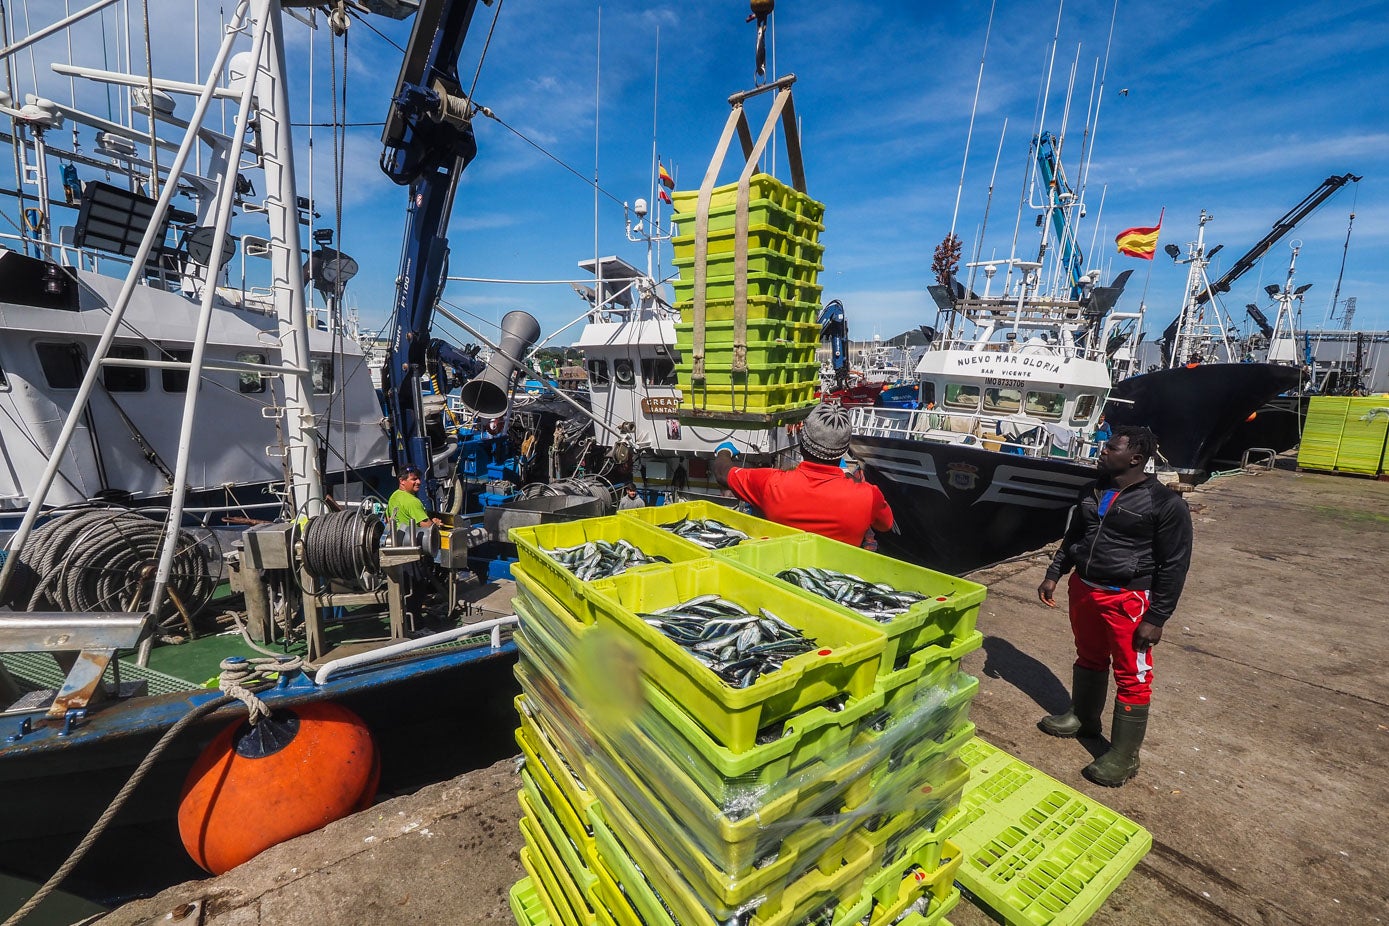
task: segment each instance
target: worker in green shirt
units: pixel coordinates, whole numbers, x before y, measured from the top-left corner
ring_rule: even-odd
[[[388,498],[387,515],[400,527],[419,525],[443,525],[441,520],[428,514],[418,494],[422,481],[420,470],[411,464],[401,470],[398,479],[398,489]],[[404,609],[410,615],[409,624],[417,626],[425,617],[425,605],[430,589],[432,564],[423,558],[417,562],[411,563],[404,571]]]
[[[398,489],[389,497],[387,509],[388,517],[403,525],[407,522],[412,525],[419,524],[428,524],[443,525],[439,518],[430,518],[418,494],[423,479],[417,466],[409,465],[402,470],[398,478]]]

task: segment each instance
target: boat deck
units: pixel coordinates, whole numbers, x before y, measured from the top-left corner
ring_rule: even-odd
[[[1091,755],[1081,742],[1046,737],[1033,724],[1065,703],[1072,652],[1065,613],[1042,608],[1034,594],[1047,559],[1041,554],[975,574],[991,589],[978,620],[986,642],[963,666],[982,682],[970,716],[985,739],[1149,828],[1154,848],[1094,916],[1091,923],[1238,924],[1383,923],[1383,842],[1389,782],[1381,772],[1387,737],[1385,689],[1389,689],[1389,638],[1383,631],[1383,551],[1389,548],[1389,483],[1283,471],[1216,478],[1191,494],[1197,540],[1193,568],[1181,606],[1156,651],[1155,706],[1138,779],[1118,791],[1094,787],[1078,774]],[[279,846],[222,877],[178,885],[153,898],[127,905],[102,921],[110,926],[160,921],[185,903],[196,903],[204,926],[238,923],[508,923],[507,887],[522,876],[515,763],[504,743],[475,771],[385,802],[321,831]],[[948,917],[957,926],[983,926],[993,921],[978,909],[962,903]]]

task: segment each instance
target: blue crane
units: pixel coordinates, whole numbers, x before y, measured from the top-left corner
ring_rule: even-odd
[[[457,63],[478,0],[428,0],[419,7],[382,136],[381,168],[394,183],[409,187],[409,206],[387,358],[382,385],[391,435],[392,452],[398,467],[411,463],[427,475],[431,472],[431,456],[421,411],[421,381],[431,349],[464,372],[476,372],[475,360],[441,342],[431,344],[430,334],[435,307],[443,287],[450,253],[446,233],[457,183],[478,150],[471,121],[472,109],[459,83]]]

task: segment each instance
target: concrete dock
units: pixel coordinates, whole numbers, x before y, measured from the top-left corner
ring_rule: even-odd
[[[1037,718],[1065,707],[1073,654],[1065,611],[1042,607],[1034,593],[1048,557],[1044,552],[972,575],[990,588],[978,622],[986,642],[963,666],[982,682],[970,716],[983,738],[1149,828],[1154,848],[1091,920],[1096,924],[1269,924],[1383,923],[1389,920],[1389,869],[1384,850],[1389,814],[1389,567],[1389,483],[1284,470],[1218,477],[1190,494],[1196,538],[1193,568],[1182,602],[1155,652],[1154,707],[1139,778],[1117,791],[1094,787],[1078,773],[1092,756],[1083,742],[1046,737],[1035,728]],[[185,883],[106,915],[104,926],[167,923],[250,926],[258,924],[462,924],[511,922],[506,890],[520,877],[516,762],[511,756],[481,754],[477,768],[413,794],[389,798],[367,811],[275,848],[221,877]],[[963,902],[948,918],[958,926],[980,926],[993,920]]]

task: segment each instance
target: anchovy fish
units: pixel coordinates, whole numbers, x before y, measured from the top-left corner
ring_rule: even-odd
[[[816,641],[763,608],[754,615],[735,602],[716,595],[703,595],[654,611],[640,613],[641,619],[679,645],[731,687],[745,688],[755,683],[760,676],[776,671],[788,660],[816,648]]]
[[[618,575],[635,566],[670,562],[666,557],[648,555],[624,538],[613,542],[601,540],[590,541],[575,546],[541,550],[582,581],[590,581]]]
[[[905,613],[918,602],[929,597],[915,592],[899,590],[886,583],[872,583],[857,576],[816,567],[796,567],[777,572],[777,578],[781,579],[880,622],[886,622],[897,616]]]
[[[733,546],[750,538],[747,534],[723,522],[713,519],[686,518],[674,522],[658,525],[661,529],[669,531],[684,539],[710,549],[720,549]]]

